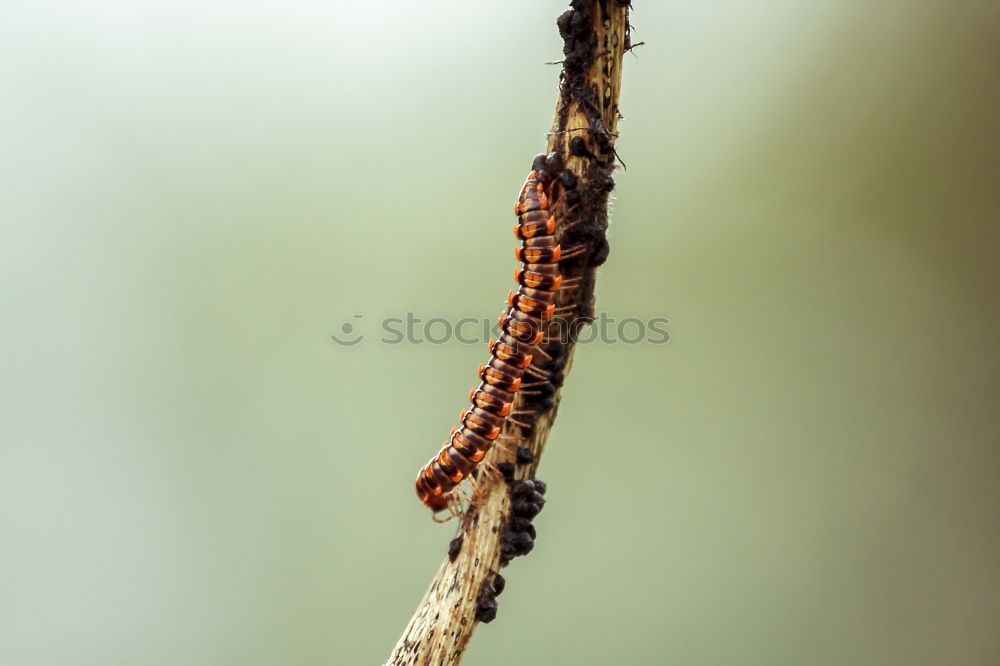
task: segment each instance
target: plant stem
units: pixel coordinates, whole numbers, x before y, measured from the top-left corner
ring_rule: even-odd
[[[585,245],[585,251],[561,267],[565,281],[579,276],[579,287],[561,291],[556,306],[574,306],[552,320],[573,334],[547,344],[544,349],[558,361],[563,371],[553,378],[554,402],[528,430],[508,423],[502,436],[505,446],[494,446],[480,467],[470,508],[465,513],[446,557],[385,666],[459,664],[478,622],[490,622],[496,614],[496,598],[504,584],[498,572],[511,556],[523,554],[533,546],[534,532],[529,523],[545,487],[532,482],[557,412],[563,380],[573,362],[575,332],[593,319],[593,297],[597,266],[607,257],[607,205],[617,156],[615,146],[623,54],[629,50],[628,4],[612,0],[574,0],[557,22],[565,46],[555,116],[548,140],[548,158],[535,163],[554,175],[572,171],[576,182],[572,202],[563,202],[558,213],[557,239],[564,248]],[[513,410],[530,410],[519,393]],[[521,463],[515,465],[517,449],[528,449],[530,456],[521,450]],[[497,466],[508,471],[508,478],[499,472]]]

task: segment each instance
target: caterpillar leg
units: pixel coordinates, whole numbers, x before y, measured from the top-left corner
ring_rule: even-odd
[[[561,232],[564,233],[580,224],[583,220],[578,219],[574,221],[564,225],[561,228]]]
[[[486,473],[490,474],[496,482],[506,482],[507,476],[499,469],[498,464],[494,463],[486,466]]]
[[[539,355],[543,357],[550,362],[553,360],[553,356],[548,353],[539,345],[535,345],[535,352]]]
[[[536,378],[541,379],[545,379],[549,377],[551,373],[545,370],[539,368],[532,365],[525,368],[525,374],[529,374]],[[522,382],[522,388],[526,386],[526,384]]]
[[[510,422],[522,428],[529,429],[534,428],[537,423],[540,413],[535,409],[525,409],[512,412],[509,418]],[[548,391],[538,391],[538,395],[544,392],[550,394],[552,389],[551,384]]]
[[[586,252],[590,248],[585,244],[578,244],[561,251],[560,256],[560,261],[576,257]]]
[[[513,449],[509,440],[505,440],[502,438],[497,440],[494,444],[494,448],[497,448],[504,453],[510,456],[514,456],[516,452],[514,448]]]
[[[448,504],[444,510],[435,511],[432,515],[432,520],[437,523],[445,523],[455,518],[460,518],[464,512],[462,509],[461,501],[452,494],[449,498]],[[447,513],[446,517],[442,518],[438,516],[443,513]]]
[[[483,466],[484,474],[490,475],[497,483],[501,483],[505,482],[506,478],[494,462]],[[485,498],[486,490],[486,483],[481,488],[477,486],[478,493],[474,491],[476,495],[474,498],[473,503],[478,504],[481,500]]]
[[[469,480],[468,482],[468,477],[457,487],[462,496],[462,499],[465,503],[465,507],[461,507],[461,501],[458,502],[460,511],[462,514],[472,501],[473,491],[472,489],[473,485]]]
[[[575,278],[565,279],[561,281],[560,289],[575,288],[579,286],[581,279],[582,278],[576,277]]]

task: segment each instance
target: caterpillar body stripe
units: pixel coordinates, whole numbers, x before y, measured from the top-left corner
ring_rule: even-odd
[[[563,282],[559,264],[562,252],[554,237],[556,221],[551,212],[546,186],[536,170],[531,170],[513,209],[519,220],[514,227],[515,235],[522,243],[515,251],[515,257],[523,265],[514,272],[519,288],[508,293],[507,308],[499,320],[500,332],[498,339],[489,341],[490,360],[479,368],[480,385],[469,393],[470,407],[462,412],[459,422],[437,455],[420,470],[415,483],[417,495],[426,506],[436,512],[451,509],[455,501],[452,492],[476,467],[493,445],[510,415],[512,403],[544,337],[544,321],[554,315],[556,292]]]

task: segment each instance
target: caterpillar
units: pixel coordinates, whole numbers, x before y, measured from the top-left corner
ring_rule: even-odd
[[[512,404],[526,374],[544,378],[545,372],[531,366],[537,355],[548,356],[540,346],[544,338],[544,322],[556,313],[556,292],[563,286],[570,286],[576,280],[564,280],[559,265],[560,261],[578,253],[576,248],[567,254],[555,240],[556,219],[550,208],[549,196],[552,181],[534,168],[526,179],[514,208],[518,221],[514,227],[515,237],[523,242],[515,250],[515,257],[522,265],[513,272],[519,288],[508,293],[506,309],[499,319],[500,335],[489,342],[490,360],[479,368],[480,385],[469,392],[470,407],[461,413],[460,420],[437,455],[421,468],[415,483],[416,492],[421,502],[436,513],[447,510],[454,512],[457,501],[452,492],[476,467],[492,447],[508,419],[512,418]]]

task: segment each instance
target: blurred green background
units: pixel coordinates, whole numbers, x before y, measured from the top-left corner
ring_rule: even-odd
[[[378,664],[387,656],[445,552],[454,527],[434,525],[413,494],[412,477],[446,437],[486,352],[482,345],[379,345],[377,321],[386,316],[496,317],[511,283],[511,204],[552,117],[560,45],[553,23],[565,2],[65,2],[8,2],[0,22],[0,225],[0,375],[0,661],[4,666]],[[1000,563],[997,305],[1000,3],[986,0],[636,2],[634,40],[647,43],[625,62],[620,151],[629,169],[617,173],[609,262],[601,269],[597,307],[614,317],[669,317],[669,345],[581,345],[540,474],[551,487],[534,553],[510,565],[497,621],[477,631],[465,663],[475,666],[508,664],[989,665],[1000,663]],[[331,342],[346,320],[369,337],[351,349]]]

